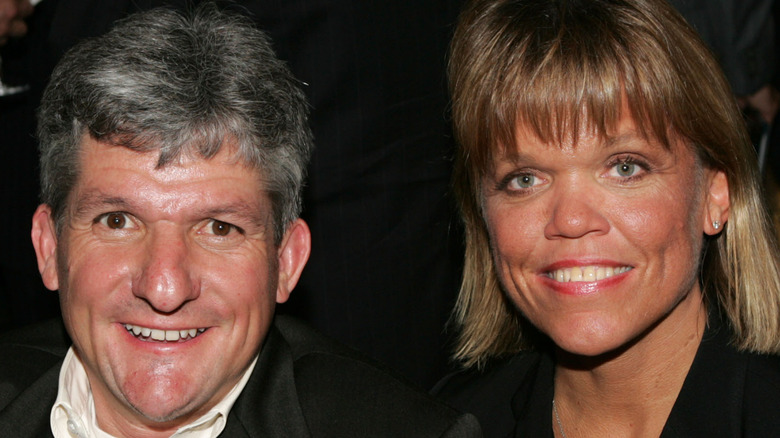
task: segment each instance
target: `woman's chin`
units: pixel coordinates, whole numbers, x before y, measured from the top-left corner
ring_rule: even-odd
[[[571,360],[576,360],[580,359],[585,360],[599,358],[608,355],[613,356],[614,352],[622,350],[622,344],[611,342],[591,342],[556,342],[556,346],[559,351],[559,355],[563,358],[567,357]]]
[[[559,351],[559,355],[563,358],[567,357],[573,360],[583,360],[606,359],[614,357],[622,353],[635,343],[635,337],[629,336],[620,336],[619,331],[612,327],[608,328],[603,327],[598,330],[593,330],[591,326],[589,330],[565,330],[563,333],[553,334],[550,337]]]

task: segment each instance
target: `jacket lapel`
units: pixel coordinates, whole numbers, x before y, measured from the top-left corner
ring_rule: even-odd
[[[290,347],[273,324],[262,348],[257,364],[247,384],[230,412],[223,436],[234,437],[310,437],[297,395],[293,366],[293,359]]]
[[[59,375],[62,361],[59,361],[36,381],[22,392],[0,412],[0,431],[13,432],[14,437],[24,438],[51,437],[50,420],[50,413],[57,396]]]

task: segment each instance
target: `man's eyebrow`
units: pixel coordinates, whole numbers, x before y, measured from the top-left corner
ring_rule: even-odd
[[[129,210],[132,205],[129,201],[121,197],[107,195],[99,191],[92,191],[81,194],[75,201],[74,206],[74,215],[79,216],[97,209],[102,209],[108,206],[114,207],[118,210]]]
[[[247,221],[258,227],[263,227],[268,225],[269,212],[264,211],[264,209],[244,203],[234,203],[201,210],[199,216],[203,217],[216,218],[222,216],[236,217]]]

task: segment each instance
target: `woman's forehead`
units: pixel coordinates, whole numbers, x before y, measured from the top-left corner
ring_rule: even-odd
[[[483,176],[490,176],[501,163],[525,163],[535,161],[548,151],[562,151],[568,155],[576,156],[582,153],[590,154],[602,148],[608,154],[627,152],[634,153],[646,153],[652,155],[659,153],[670,153],[676,156],[691,154],[695,162],[702,163],[698,150],[693,143],[673,132],[667,133],[666,140],[661,140],[650,131],[641,129],[630,118],[605,132],[592,129],[579,130],[576,136],[570,131],[558,138],[542,138],[531,128],[519,125],[511,143],[506,146],[500,144],[493,146],[488,158],[480,172]]]
[[[603,123],[584,116],[579,118],[576,123],[561,124],[552,129],[542,129],[537,125],[518,120],[511,134],[511,138],[498,139],[497,145],[501,154],[511,153],[524,143],[530,141],[564,149],[576,149],[579,144],[598,142],[608,147],[630,140],[640,139],[652,143],[659,143],[665,145],[675,136],[670,132],[665,132],[662,137],[656,134],[653,129],[649,128],[647,123],[639,124],[629,111],[623,111],[621,116],[615,120],[608,123]]]

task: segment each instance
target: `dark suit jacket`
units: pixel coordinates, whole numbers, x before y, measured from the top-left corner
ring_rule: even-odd
[[[780,437],[780,357],[739,352],[729,345],[730,333],[716,318],[711,317],[710,325],[706,332],[678,397],[662,432],[661,438],[683,437],[724,438],[747,437]],[[441,382],[436,391],[444,399],[465,412],[471,412],[480,420],[486,437],[553,437],[552,413],[554,362],[550,354],[529,351],[501,361],[482,373],[474,372],[452,375]]]
[[[388,371],[374,366],[361,359],[358,354],[327,339],[290,318],[278,316],[265,341],[257,364],[249,381],[230,412],[222,437],[469,437],[481,436],[474,416],[460,414],[424,393],[403,384]],[[59,320],[4,335],[0,341],[3,358],[0,362],[0,431],[15,437],[51,437],[49,422],[50,412],[57,395],[59,370],[70,343]]]

